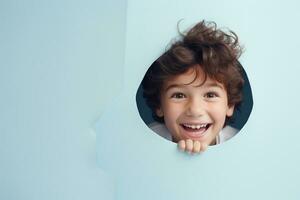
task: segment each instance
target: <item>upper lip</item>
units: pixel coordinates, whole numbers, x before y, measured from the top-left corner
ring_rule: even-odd
[[[209,123],[205,123],[201,122],[197,123],[194,122],[190,123],[192,122],[189,122],[185,123],[181,123],[181,125],[202,125],[211,124]]]

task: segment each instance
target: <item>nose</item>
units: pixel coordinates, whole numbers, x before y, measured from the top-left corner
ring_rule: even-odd
[[[205,107],[205,102],[200,98],[192,98],[188,100],[186,111],[186,115],[190,117],[199,117],[203,115],[204,115],[206,106]]]

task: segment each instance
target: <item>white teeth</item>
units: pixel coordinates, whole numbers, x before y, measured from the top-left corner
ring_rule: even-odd
[[[207,124],[196,125],[184,124],[183,125],[189,128],[196,129],[198,129],[203,128],[207,126]]]

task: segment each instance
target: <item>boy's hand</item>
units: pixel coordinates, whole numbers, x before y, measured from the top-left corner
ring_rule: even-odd
[[[189,153],[198,153],[203,152],[207,149],[208,145],[204,143],[201,144],[199,141],[194,141],[190,139],[185,139],[187,140],[180,140],[178,143],[178,148],[181,150],[185,151]]]

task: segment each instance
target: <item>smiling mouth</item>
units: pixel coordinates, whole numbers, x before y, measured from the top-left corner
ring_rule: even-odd
[[[206,131],[211,125],[210,123],[193,124],[189,124],[183,123],[185,124],[180,124],[183,129],[185,130],[184,132],[187,136],[189,138],[199,138],[205,135]]]

